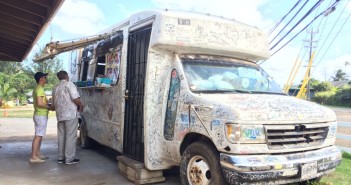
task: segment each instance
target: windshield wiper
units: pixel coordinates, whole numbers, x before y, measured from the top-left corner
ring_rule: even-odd
[[[252,91],[252,93],[263,94],[273,94],[284,95],[288,95],[286,93],[280,92],[276,92],[262,91]]]
[[[232,92],[237,93],[249,93],[251,94],[252,92],[247,90],[231,89],[218,89],[214,90],[194,90],[191,92],[202,93],[234,93]]]

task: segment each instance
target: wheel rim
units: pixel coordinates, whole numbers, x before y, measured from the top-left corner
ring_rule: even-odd
[[[211,179],[211,173],[210,168],[208,164],[202,156],[193,156],[189,161],[189,162],[187,166],[187,175],[189,184],[196,185],[207,185],[210,183]]]

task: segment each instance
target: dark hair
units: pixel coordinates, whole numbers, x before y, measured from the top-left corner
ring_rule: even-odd
[[[59,71],[57,74],[58,79],[61,80],[65,79],[68,75],[69,74],[65,71]]]

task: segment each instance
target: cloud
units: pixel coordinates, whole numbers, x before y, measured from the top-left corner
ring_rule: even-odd
[[[82,37],[82,36],[93,35],[110,26],[106,23],[112,15],[117,16],[113,19],[124,19],[150,5],[151,8],[192,11],[211,14],[221,16],[251,25],[256,26],[268,32],[274,25],[286,12],[291,7],[287,8],[277,1],[259,0],[242,1],[236,0],[219,0],[215,1],[211,0],[151,0],[147,3],[141,2],[134,6],[129,5],[123,1],[106,2],[94,1],[95,3],[85,0],[66,0],[53,20],[52,24],[63,34],[57,35],[62,38]],[[265,62],[262,66],[281,86],[285,83],[288,77],[300,49],[304,45],[302,40],[307,36],[306,32],[302,32],[294,41],[290,43],[274,56]],[[351,55],[342,55],[346,52],[350,53],[350,48],[340,44],[335,43],[330,49],[329,54],[334,53],[335,59],[324,59],[314,72],[313,77],[320,80],[329,79],[335,72],[339,68],[344,69],[344,61],[351,61]],[[302,80],[306,67],[301,67],[295,81],[296,84]],[[351,40],[351,36],[344,32],[339,35],[344,37],[341,39],[346,43]],[[330,19],[338,15],[337,11],[342,9],[344,5],[338,7],[336,11],[328,18]],[[113,8],[103,10],[98,8],[104,3]],[[281,44],[286,43],[290,37],[284,39],[275,49],[280,48]],[[303,24],[290,34],[295,35],[301,28]],[[307,54],[304,59],[302,66],[307,65]],[[350,14],[351,11],[351,3],[349,3],[347,9]],[[276,29],[280,30],[287,20]],[[346,68],[351,72],[351,65]],[[289,30],[293,24],[285,28]],[[303,52],[309,50],[304,47]],[[69,37],[64,34],[71,34]],[[345,26],[344,30],[349,30]],[[279,41],[279,37],[274,41]],[[55,40],[62,40],[56,38],[55,36]],[[351,77],[351,73],[347,74]],[[323,40],[318,41],[323,43]]]
[[[178,1],[170,0],[152,0],[155,6],[161,9],[182,10],[197,12],[205,13],[209,13],[215,15],[222,16],[228,18],[234,19],[240,22],[246,23],[255,26],[262,27],[263,25],[267,25],[272,23],[272,21],[264,18],[257,8],[266,1],[260,0],[241,1],[235,0],[219,0],[215,1],[211,0],[191,0],[193,1],[185,0],[176,0]]]
[[[64,32],[78,36],[86,35],[91,35],[95,34],[102,29],[106,27],[104,23],[105,19],[103,12],[97,7],[97,5],[84,0],[66,0],[62,6],[57,14],[53,20],[52,24],[57,27]]]

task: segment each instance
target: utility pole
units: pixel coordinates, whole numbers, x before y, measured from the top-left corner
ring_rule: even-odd
[[[310,40],[305,40],[303,41],[308,42],[308,46],[304,46],[307,47],[310,49],[309,54],[310,54],[309,56],[309,60],[311,60],[312,56],[312,49],[316,47],[314,44],[314,43],[318,42],[314,40],[313,41],[314,35],[315,34],[319,32],[319,30],[313,31],[313,28],[309,29],[311,30],[307,29],[307,33],[310,33]],[[308,71],[308,77],[306,78],[309,78],[307,86],[307,100],[310,100],[310,90],[311,68],[307,69]]]

